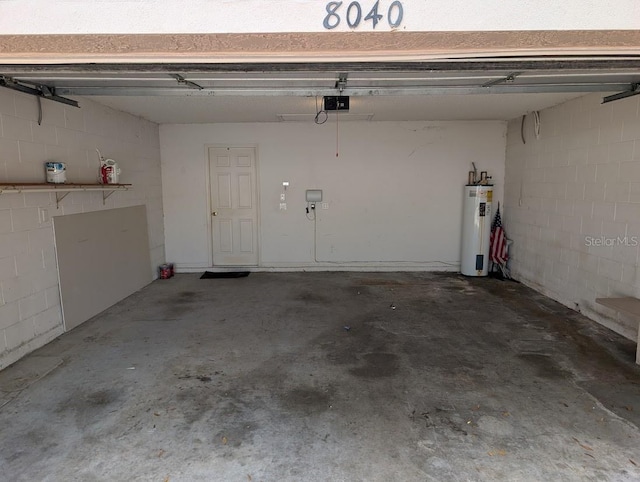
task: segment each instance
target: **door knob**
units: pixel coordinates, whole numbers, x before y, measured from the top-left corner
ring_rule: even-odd
[[[212,212],[213,217],[214,216],[216,216],[219,214],[217,213],[219,212],[216,211]]]

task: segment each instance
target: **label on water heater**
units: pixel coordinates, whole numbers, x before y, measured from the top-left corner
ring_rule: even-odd
[[[483,202],[479,204],[479,216],[481,217],[485,217],[486,215],[486,203]]]

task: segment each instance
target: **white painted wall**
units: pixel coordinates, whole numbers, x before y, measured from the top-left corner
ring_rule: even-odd
[[[102,0],[97,2],[50,0],[44,9],[40,0],[13,0],[0,2],[0,32],[6,34],[142,33],[232,33],[289,32],[322,32],[328,1],[278,0],[239,0],[231,1],[191,0],[187,3],[182,0]],[[640,29],[640,6],[636,0],[617,0],[614,5],[598,0],[515,0],[508,2],[497,0],[485,0],[472,2],[460,0],[401,0],[405,12],[399,31],[472,31],[527,30]],[[375,0],[360,0],[363,20],[356,31],[373,31],[372,23],[364,19],[374,5]],[[390,31],[387,16],[392,0],[380,0],[378,13],[384,16],[374,31]],[[338,27],[330,31],[350,31],[344,16],[350,2],[344,2],[338,11],[342,19]]]
[[[152,264],[156,266],[164,261],[164,242],[158,125],[100,105],[86,99],[80,99],[81,109],[43,100],[43,125],[37,125],[37,105],[35,97],[0,88],[0,182],[45,182],[44,161],[51,160],[67,162],[67,182],[97,182],[97,146],[105,156],[116,159],[122,167],[121,182],[135,184],[131,191],[113,193],[104,206],[101,192],[73,192],[61,201],[60,208],[56,210],[55,193],[0,194],[0,370],[25,354],[45,344],[63,332],[51,216],[62,215],[143,204],[147,206]],[[48,221],[40,222],[39,209],[46,209]]]
[[[526,145],[521,140],[521,119],[512,120],[508,126],[505,195],[505,226],[508,236],[514,240],[511,267],[516,278],[571,308],[576,309],[620,333],[635,340],[638,322],[595,304],[596,297],[640,296],[640,273],[638,266],[640,231],[640,135],[639,96],[602,105],[602,94],[591,94],[541,112],[540,138],[535,139],[532,116],[528,117],[525,125]]]
[[[272,268],[320,267],[327,270],[359,267],[457,270],[459,261],[463,188],[473,160],[481,170],[488,170],[496,182],[496,199],[501,200],[505,150],[505,124],[501,122],[345,122],[340,124],[339,154],[336,158],[336,122],[317,125],[311,123],[269,123],[160,125],[160,136],[167,259],[183,270],[211,267],[210,218],[206,145],[257,146],[259,177],[261,266]],[[323,189],[327,210],[317,209],[317,263],[314,259],[314,223],[305,217],[305,189]],[[279,209],[282,181],[289,181],[286,212]]]

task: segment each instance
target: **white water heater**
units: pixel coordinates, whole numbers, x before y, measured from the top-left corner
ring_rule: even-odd
[[[462,237],[461,274],[469,276],[487,276],[489,263],[489,247],[492,218],[492,201],[493,187],[489,185],[466,185],[464,191]]]

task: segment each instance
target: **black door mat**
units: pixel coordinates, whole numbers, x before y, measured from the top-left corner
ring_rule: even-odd
[[[205,279],[228,278],[238,278],[245,277],[249,276],[250,272],[249,271],[227,272],[213,272],[205,271],[199,279]]]

